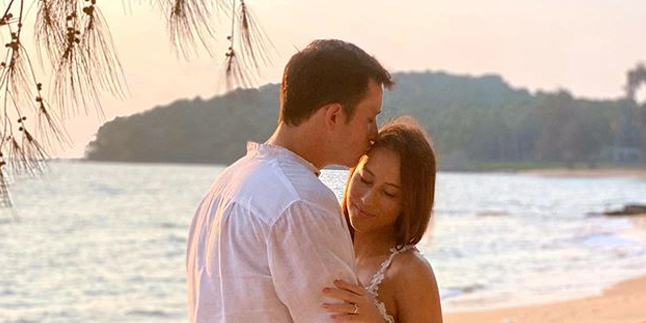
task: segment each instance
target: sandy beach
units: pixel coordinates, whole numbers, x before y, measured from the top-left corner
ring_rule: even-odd
[[[605,290],[602,295],[559,302],[477,311],[453,312],[445,312],[444,317],[444,323],[578,323],[646,323],[646,276],[623,281]],[[636,222],[636,227],[633,232],[626,232],[627,235],[637,235],[643,237],[646,229],[646,216],[631,217]]]
[[[640,278],[624,281],[604,291],[603,295],[554,303],[491,310],[468,312],[444,313],[444,323],[574,323],[646,323],[646,276]]]

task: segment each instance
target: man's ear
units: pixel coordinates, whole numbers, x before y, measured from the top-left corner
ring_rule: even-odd
[[[340,124],[344,122],[344,118],[342,105],[339,103],[330,103],[321,108],[325,110],[325,122],[326,126],[335,126]]]

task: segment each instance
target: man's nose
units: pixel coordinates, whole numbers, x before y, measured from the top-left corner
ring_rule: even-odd
[[[378,135],[378,129],[376,125],[376,124],[371,127],[370,132],[369,139],[371,144],[373,144],[375,141]]]

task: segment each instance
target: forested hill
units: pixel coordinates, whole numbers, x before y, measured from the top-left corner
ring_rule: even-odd
[[[626,132],[621,126],[622,109],[636,105],[631,101],[598,101],[575,99],[565,91],[531,94],[527,90],[511,88],[501,77],[493,75],[479,77],[459,76],[436,72],[394,74],[398,86],[392,91],[386,91],[382,119],[407,113],[418,118],[433,137],[442,169],[467,169],[481,163],[514,162],[549,162],[556,161],[592,163],[609,160],[617,134]],[[275,127],[278,113],[278,85],[267,85],[257,89],[237,90],[226,95],[209,99],[182,100],[135,115],[116,119],[104,124],[86,150],[86,157],[91,160],[141,162],[175,162],[228,164],[244,154],[247,141],[265,141]],[[632,134],[633,144],[639,146],[642,134]],[[631,122],[644,122],[643,115],[630,117]],[[627,109],[633,113],[644,113],[642,108]],[[643,123],[633,129],[644,129]]]

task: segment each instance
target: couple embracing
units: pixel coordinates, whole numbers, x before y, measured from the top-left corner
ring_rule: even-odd
[[[390,88],[393,82],[389,73],[375,59],[353,44],[337,40],[317,40],[292,57],[285,68],[281,88],[278,127],[264,144],[248,143],[246,155],[227,168],[220,174],[202,200],[192,221],[188,241],[186,260],[189,322],[434,322],[442,321],[437,283],[430,265],[415,247],[425,232],[429,222],[434,198],[436,163],[434,152],[422,128],[410,118],[400,118],[377,130],[376,116],[381,112],[383,88]],[[351,168],[343,200],[339,203],[333,192],[319,180],[320,170],[329,165],[343,165]]]

